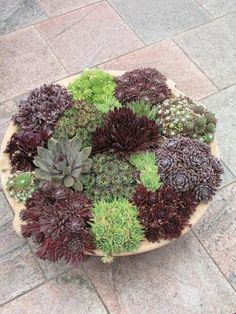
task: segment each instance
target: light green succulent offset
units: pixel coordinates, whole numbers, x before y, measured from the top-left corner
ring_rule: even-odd
[[[36,177],[42,180],[49,180],[55,183],[59,184],[72,188],[77,191],[81,191],[83,188],[80,178],[81,175],[89,172],[91,167],[91,159],[88,158],[91,152],[91,147],[85,147],[81,151],[82,143],[78,135],[77,135],[70,139],[65,136],[62,136],[57,140],[54,138],[49,139],[48,144],[48,148],[38,147],[38,156],[35,157],[34,162],[36,166],[35,173]]]
[[[32,193],[36,190],[37,186],[37,181],[33,172],[22,172],[18,171],[10,175],[7,181],[6,186],[6,187],[9,192],[10,196],[14,198],[20,203],[24,203],[28,200],[27,199],[31,197]]]

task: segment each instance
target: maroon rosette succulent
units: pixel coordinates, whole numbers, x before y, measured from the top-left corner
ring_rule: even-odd
[[[190,191],[194,193],[197,200],[200,201],[206,201],[210,200],[219,186],[221,181],[220,175],[224,172],[219,160],[215,158],[211,155],[210,147],[206,144],[196,140],[179,136],[175,138],[167,140],[161,147],[156,150],[157,161],[161,178],[165,184],[171,186],[178,192],[183,192]]]
[[[6,148],[5,153],[9,153],[10,162],[12,167],[12,172],[19,171],[31,171],[35,169],[33,162],[34,157],[37,155],[37,147],[41,147],[45,145],[47,140],[49,136],[48,132],[44,131],[39,133],[31,131],[21,131],[17,133],[14,133],[8,143]]]
[[[41,131],[45,129],[50,131],[54,129],[55,124],[62,115],[64,111],[72,106],[72,97],[65,88],[57,84],[52,84],[48,85],[44,84],[44,85],[31,91],[29,95],[25,100],[21,100],[19,104],[19,111],[13,118],[14,123],[18,124],[24,130],[37,131]]]
[[[117,109],[108,113],[103,122],[103,128],[97,128],[92,135],[92,141],[93,153],[98,153],[109,152],[115,154],[119,156],[123,156],[127,157],[132,153],[145,150],[156,145],[160,137],[159,127],[154,121],[150,120],[146,117],[138,117],[131,109],[127,108],[123,108]]]
[[[184,228],[189,225],[189,220],[198,203],[195,198],[195,196],[192,192],[182,193],[177,193],[171,186],[165,186],[154,192],[147,190],[143,185],[139,185],[134,196],[133,202],[139,209],[139,218],[143,226],[144,226],[146,238],[151,242],[158,242],[162,239],[166,239],[171,240],[180,236]]]
[[[33,193],[31,198],[26,202],[26,208],[21,215],[26,224],[22,226],[22,233],[23,237],[27,238],[31,237],[33,241],[40,245],[36,253],[40,258],[54,262],[62,258],[68,263],[77,265],[84,259],[84,250],[90,250],[94,248],[91,236],[89,230],[89,221],[91,218],[91,203],[87,197],[80,192],[76,192],[50,182],[46,182],[39,190]]]
[[[116,78],[116,84],[115,95],[119,102],[123,104],[127,104],[136,101],[144,101],[155,105],[162,102],[171,96],[171,91],[168,87],[166,83],[166,79],[160,72],[155,69],[151,68],[145,68],[133,70],[129,72],[124,73],[121,77]]]

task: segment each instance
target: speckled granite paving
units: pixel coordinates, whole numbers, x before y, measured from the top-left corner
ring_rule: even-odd
[[[0,313],[18,314],[53,313],[78,314],[97,313],[126,314],[191,314],[232,314],[236,312],[236,95],[236,0],[230,0],[114,0],[106,1],[84,0],[0,0],[0,133],[1,139],[15,109],[15,102],[21,95],[45,82],[53,82],[78,72],[87,67],[98,66],[105,69],[126,70],[142,66],[156,67],[176,83],[178,88],[195,99],[200,100],[210,109],[215,112],[219,120],[217,135],[225,170],[223,183],[207,213],[193,230],[175,242],[158,250],[137,256],[118,258],[110,265],[104,264],[97,258],[91,257],[78,270],[62,264],[55,265],[39,261],[34,253],[34,247],[31,243],[18,238],[11,225],[12,213],[0,190]]]

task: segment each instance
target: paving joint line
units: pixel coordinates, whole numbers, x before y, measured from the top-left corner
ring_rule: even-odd
[[[49,279],[48,279],[41,283],[37,285],[26,291],[24,291],[18,295],[1,304],[0,303],[0,307],[2,307],[7,304],[8,304],[17,299],[18,299],[23,296],[33,291],[50,282],[58,278],[68,272],[72,270],[73,268],[73,267],[70,269],[66,270],[55,276]]]
[[[197,236],[195,233],[196,232],[192,229],[191,231],[194,236],[197,240],[205,252],[217,268],[224,278],[229,285],[233,290],[236,295],[236,288],[232,285],[223,272],[220,267],[213,258],[210,254],[205,246],[202,242]]]
[[[210,78],[208,76],[198,64],[194,61],[176,41],[173,37],[173,41],[176,45],[184,54],[196,67],[213,85],[217,90],[218,92],[220,89],[220,87],[216,85],[216,83]]]
[[[233,83],[225,87],[221,88],[217,91],[211,94],[200,99],[200,101],[205,100],[210,97],[216,95],[218,93],[228,89],[229,88],[234,87],[235,86],[236,88],[236,82]]]
[[[199,1],[200,0],[195,0],[195,4],[196,2],[208,15],[214,19],[217,18],[207,10]]]
[[[35,26],[42,23],[54,19],[52,18],[60,17],[67,14],[83,9],[96,4],[99,4],[106,1],[104,0],[97,0],[96,2],[90,3],[81,7],[73,9],[69,11],[64,12],[54,16],[49,16],[45,8],[43,7],[47,15],[48,16],[44,19],[40,21],[35,22],[16,30],[5,33],[1,35],[0,34],[0,38],[7,35],[26,29],[30,27]],[[43,6],[40,3],[41,7]]]
[[[142,43],[144,46],[143,48],[147,46],[147,44],[145,42],[136,32],[123,17],[112,3],[108,0],[106,0],[106,2],[115,12],[122,20],[128,27],[137,37]]]
[[[44,42],[46,46],[50,50],[53,55],[58,61],[61,65],[65,71],[67,75],[68,74],[69,76],[69,73],[65,66],[64,65],[61,61],[59,57],[57,56],[55,52],[50,46],[40,31],[37,27],[38,26],[33,26],[33,28],[37,31]]]
[[[44,270],[41,266],[36,255],[35,254],[33,249],[28,239],[26,241],[28,245],[30,251],[33,256],[34,259],[37,265],[41,271],[44,278],[45,279],[47,280],[48,278],[47,279],[46,274]]]
[[[88,274],[88,273],[83,266],[82,264],[81,267],[90,283],[92,286],[96,294],[104,307],[108,314],[112,314],[109,310],[104,300],[99,292],[97,288],[93,282],[93,281],[89,275]],[[88,258],[90,258],[89,256]]]

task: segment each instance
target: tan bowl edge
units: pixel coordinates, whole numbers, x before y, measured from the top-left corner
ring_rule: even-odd
[[[9,159],[8,154],[4,153],[6,146],[12,135],[15,131],[15,127],[12,122],[8,128],[4,136],[2,143],[0,154],[0,172],[1,180],[3,191],[8,202],[10,206],[14,213],[13,226],[19,236],[21,236],[21,226],[23,222],[20,218],[20,211],[24,209],[24,205],[17,203],[14,198],[11,197],[6,189],[6,184],[8,176],[9,178],[11,168]],[[124,252],[120,254],[114,254],[114,256],[125,256],[143,253],[159,248],[176,240],[177,239],[171,240],[162,240],[158,242],[153,243],[146,240],[142,241],[139,248],[136,252]],[[203,202],[198,205],[189,222],[191,226],[194,226],[200,219],[203,216],[210,204],[210,202],[204,203]],[[176,89],[174,82],[168,79],[167,83],[169,87],[172,91],[173,97],[183,94]],[[73,80],[80,75],[75,75],[56,82],[67,87]],[[210,146],[212,154],[219,159],[219,152],[217,142],[213,141]],[[93,253],[85,252],[85,254],[90,255],[102,256],[104,255],[101,250],[94,250]],[[115,76],[123,75],[124,71],[106,71]],[[185,227],[182,232],[181,236],[182,235],[188,232],[192,227]]]

